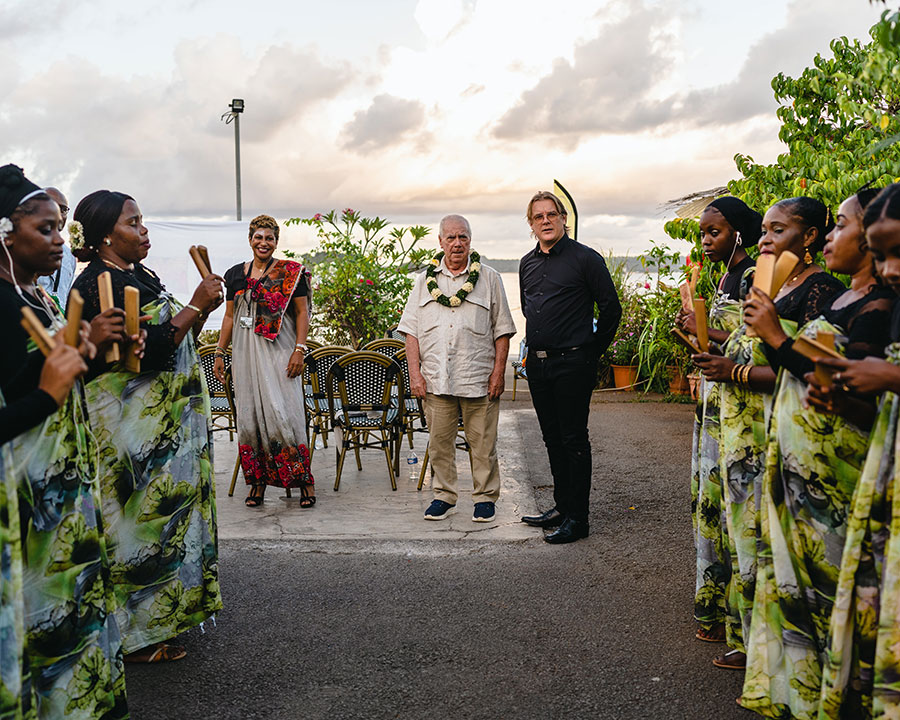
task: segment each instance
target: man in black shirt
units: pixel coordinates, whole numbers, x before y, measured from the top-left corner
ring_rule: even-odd
[[[540,515],[523,517],[522,521],[533,526],[559,528],[544,538],[548,542],[557,544],[572,542],[589,535],[588,514],[591,479],[591,453],[587,427],[591,395],[596,384],[598,359],[613,339],[621,316],[621,305],[604,260],[596,251],[569,238],[566,232],[567,210],[553,193],[541,191],[532,198],[527,208],[527,218],[538,243],[520,262],[519,274],[522,311],[526,319],[527,371],[530,392],[547,449],[554,486],[555,507]],[[595,303],[600,313],[594,326]]]

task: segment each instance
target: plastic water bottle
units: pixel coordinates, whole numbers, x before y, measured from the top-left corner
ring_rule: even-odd
[[[418,456],[414,451],[410,451],[407,457],[406,463],[407,462],[410,480],[418,480],[419,475],[418,460]]]

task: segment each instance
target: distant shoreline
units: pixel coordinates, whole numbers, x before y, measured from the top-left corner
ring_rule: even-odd
[[[495,259],[482,256],[481,261],[501,273],[517,273],[520,259]],[[641,264],[639,257],[627,256],[615,256],[611,258],[612,262],[624,261],[629,272],[644,272],[645,268]]]

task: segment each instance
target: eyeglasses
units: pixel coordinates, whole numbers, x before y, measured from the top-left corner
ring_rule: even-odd
[[[560,213],[554,211],[550,211],[552,212],[536,214],[532,216],[532,223],[537,222],[539,223],[544,221],[544,219],[548,220],[552,222],[560,217]]]

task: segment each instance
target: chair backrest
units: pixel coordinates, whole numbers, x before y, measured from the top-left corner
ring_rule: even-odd
[[[392,356],[396,363],[397,362],[401,369],[401,373],[400,377],[403,384],[404,394],[407,398],[411,397],[410,392],[409,370],[405,347]]]
[[[310,388],[314,398],[319,399],[325,399],[327,392],[325,379],[335,359],[351,352],[350,348],[339,346],[322,346],[309,353],[306,357],[303,375],[304,387]]]
[[[395,357],[398,352],[405,349],[405,341],[387,338],[373,340],[360,349],[366,351],[378,352],[389,357]]]
[[[311,339],[307,339],[306,344],[309,351],[319,348],[323,346],[321,342]]]
[[[227,401],[232,414],[236,420],[237,411],[235,398],[232,373],[229,367],[225,372],[225,380],[224,387]]]
[[[405,396],[404,392],[401,368],[395,360],[382,354],[369,351],[355,351],[336,358],[327,374],[326,385],[328,396],[334,414],[334,398],[340,400],[345,422],[352,425],[354,413],[381,413],[381,421],[386,425],[389,421],[388,414],[393,410],[402,415]]]
[[[397,330],[398,325],[393,325],[386,330],[385,335],[385,339],[391,339],[398,340],[404,343],[405,339],[405,334]]]
[[[224,385],[215,377],[214,368],[216,345],[204,345],[197,348],[200,361],[201,369],[205,377],[211,401],[211,407],[214,412],[226,412],[230,410]],[[226,352],[224,359],[226,373],[230,373],[232,362],[230,347]]]

